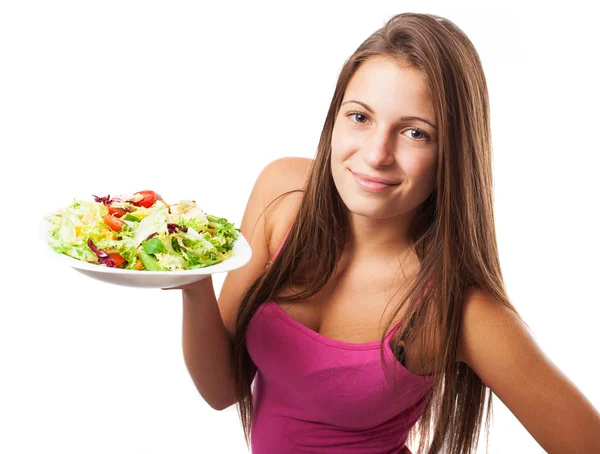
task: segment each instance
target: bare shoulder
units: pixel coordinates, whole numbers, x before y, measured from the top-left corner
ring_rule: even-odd
[[[293,222],[298,211],[314,163],[314,159],[299,157],[283,157],[270,162],[261,173],[265,186],[265,203],[267,207],[265,211],[265,225],[271,256],[275,253],[276,249],[283,240],[288,229]]]
[[[233,338],[235,332],[238,309],[245,293],[254,281],[260,276],[277,246],[277,241],[281,241],[288,227],[293,220],[301,197],[290,195],[281,197],[276,202],[271,204],[277,197],[291,190],[301,189],[305,186],[304,181],[309,174],[308,169],[311,160],[296,158],[281,158],[267,164],[260,173],[255,182],[247,203],[240,226],[240,231],[249,243],[252,250],[252,256],[248,264],[228,273],[223,284],[218,300],[220,310],[226,328]]]
[[[472,366],[475,361],[475,355],[480,343],[493,332],[505,332],[518,330],[523,333],[527,332],[528,328],[518,315],[504,304],[496,300],[491,294],[477,287],[468,288],[465,294],[461,321],[460,338],[457,361],[464,362]]]
[[[272,192],[271,196],[295,188],[299,185],[303,186],[307,180],[314,161],[313,159],[301,157],[283,157],[274,160],[267,164],[261,173],[261,176]]]
[[[516,312],[484,291],[473,289],[466,296],[461,325],[462,362],[466,363],[482,381],[504,404],[516,417],[546,452],[561,452],[577,453],[600,452],[600,414],[589,400],[547,355],[537,343],[530,329]]]

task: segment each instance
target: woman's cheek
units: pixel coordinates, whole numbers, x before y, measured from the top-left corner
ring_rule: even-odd
[[[420,176],[424,176],[436,171],[436,163],[435,156],[419,152],[399,153],[397,158],[400,166],[405,174],[410,177]]]
[[[352,155],[356,151],[360,148],[360,144],[358,138],[350,131],[345,130],[341,129],[336,129],[332,137],[332,152],[338,159],[342,160],[346,159]]]

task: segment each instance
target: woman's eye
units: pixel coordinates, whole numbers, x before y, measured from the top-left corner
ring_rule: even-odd
[[[410,134],[410,138],[417,140],[421,140],[429,138],[428,134],[421,130],[417,128],[412,128],[406,131]]]
[[[348,117],[354,117],[356,122],[360,124],[365,124],[368,119],[369,118],[365,115],[359,112],[350,112],[348,115]]]

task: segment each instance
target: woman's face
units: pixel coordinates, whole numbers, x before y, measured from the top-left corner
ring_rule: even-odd
[[[431,194],[435,186],[437,166],[437,141],[436,120],[429,92],[420,72],[414,68],[403,66],[391,58],[377,56],[366,60],[355,73],[349,83],[334,125],[332,140],[331,168],[334,181],[341,198],[351,212],[372,219],[385,219],[412,212]],[[354,173],[387,180],[397,184],[378,187],[367,187],[358,180]]]

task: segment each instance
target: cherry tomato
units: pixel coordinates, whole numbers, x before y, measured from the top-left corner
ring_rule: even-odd
[[[126,261],[119,253],[108,253],[108,254],[115,264],[116,267],[118,267]]]
[[[138,202],[132,202],[135,206],[139,206],[149,208],[155,203],[157,198],[157,194],[153,191],[149,190],[145,190],[143,191],[139,191],[133,195],[137,196],[141,195],[142,197]]]
[[[120,207],[118,207],[108,206],[108,208],[109,214],[118,218],[120,218],[124,216],[127,212],[126,210]]]
[[[109,214],[103,217],[103,219],[104,223],[108,226],[114,231],[121,231],[122,227],[126,225],[124,221],[120,220],[120,219]]]

